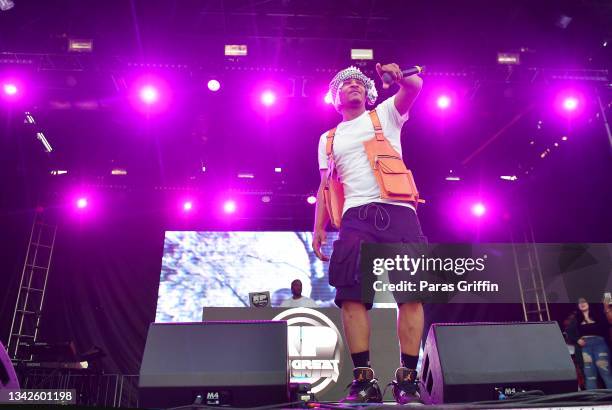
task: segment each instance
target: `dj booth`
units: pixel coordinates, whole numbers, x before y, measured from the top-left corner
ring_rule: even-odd
[[[291,382],[306,382],[311,384],[318,400],[327,401],[336,401],[347,395],[346,387],[353,379],[353,366],[343,334],[341,314],[341,310],[337,308],[227,308],[205,307],[203,311],[202,321],[284,320],[288,320],[288,339]],[[396,319],[397,311],[393,309],[372,309],[370,313],[371,329],[371,362],[381,383],[385,384],[391,381],[399,364],[399,347],[396,329]],[[393,400],[389,390],[385,399]]]

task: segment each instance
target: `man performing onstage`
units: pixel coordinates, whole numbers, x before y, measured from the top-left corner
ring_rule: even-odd
[[[381,198],[381,188],[374,173],[363,143],[374,138],[375,132],[373,115],[366,110],[366,103],[374,105],[377,95],[373,80],[364,75],[358,68],[350,67],[336,74],[330,84],[329,89],[335,108],[342,116],[342,121],[337,127],[333,135],[331,155],[344,190],[344,202],[339,238],[334,244],[334,250],[331,258],[329,275],[331,284],[337,288],[335,302],[342,310],[344,331],[354,366],[354,379],[348,395],[343,401],[349,403],[382,402],[382,394],[373,370],[370,366],[369,351],[370,326],[368,311],[373,304],[365,302],[361,295],[361,284],[355,279],[359,274],[345,269],[360,269],[355,261],[359,256],[360,241],[381,243],[424,242],[414,203]],[[396,371],[395,378],[392,382],[394,399],[401,404],[418,401],[416,378],[416,369],[424,321],[423,307],[420,302],[399,303],[397,326],[401,355],[401,366]],[[397,64],[377,65],[376,70],[381,79],[386,72],[399,86],[399,92],[376,106],[375,111],[384,136],[401,156],[400,132],[409,112],[422,87],[422,79],[416,75],[404,77]],[[317,196],[317,203],[312,248],[320,260],[329,260],[321,251],[321,245],[327,242],[325,228],[330,219],[324,197],[328,167],[327,146],[328,132],[320,137],[318,154],[321,182]]]

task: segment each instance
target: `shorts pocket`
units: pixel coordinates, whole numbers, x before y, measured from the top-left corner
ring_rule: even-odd
[[[329,267],[329,282],[331,286],[338,287],[343,287],[352,286],[359,283],[358,273],[360,249],[362,241],[361,238],[351,238],[347,239],[339,239],[334,242]]]

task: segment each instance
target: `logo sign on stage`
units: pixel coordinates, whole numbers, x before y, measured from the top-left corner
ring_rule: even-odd
[[[306,308],[294,308],[284,311],[272,319],[275,320],[286,320],[288,325],[288,347],[291,382],[310,383],[314,394],[323,392],[337,382],[340,374],[341,361],[344,345],[341,334],[333,322],[325,315],[317,310]]]

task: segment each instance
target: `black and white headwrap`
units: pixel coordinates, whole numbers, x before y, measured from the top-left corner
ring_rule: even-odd
[[[337,73],[330,83],[329,88],[328,97],[332,102],[337,111],[340,103],[339,96],[339,92],[343,83],[348,80],[355,79],[359,80],[365,85],[366,91],[366,97],[369,104],[372,105],[375,103],[378,96],[374,81],[362,73],[360,69],[354,66],[351,66]]]

